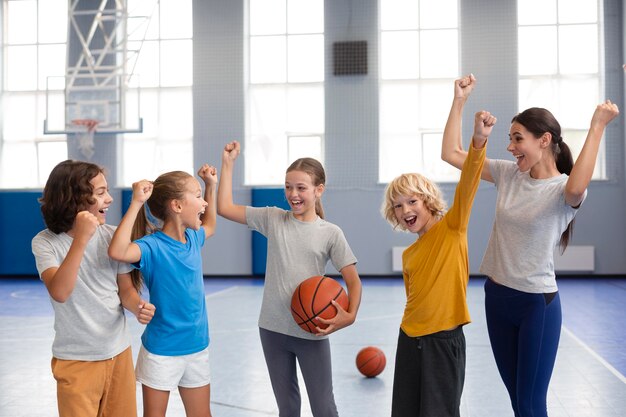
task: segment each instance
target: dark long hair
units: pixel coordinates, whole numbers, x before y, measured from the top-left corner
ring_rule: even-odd
[[[160,175],[153,183],[153,190],[151,196],[146,202],[147,207],[139,211],[131,233],[131,240],[134,241],[148,234],[154,233],[168,217],[168,206],[170,201],[184,198],[186,181],[193,176],[183,171],[172,171]],[[133,286],[139,291],[143,284],[143,279],[138,269],[132,269],[131,276]]]
[[[561,133],[561,126],[552,113],[546,109],[542,108],[532,107],[514,116],[511,123],[516,122],[524,126],[535,138],[539,138],[546,132],[551,135],[551,150],[555,160],[558,171],[565,174],[569,175],[573,167],[574,163],[570,148],[563,140]],[[561,254],[565,251],[573,234],[574,222],[574,218],[562,234],[560,240],[560,244]]]
[[[325,171],[321,163],[313,158],[306,157],[295,160],[287,169],[286,172],[299,171],[307,173],[311,178],[314,186],[325,185],[326,180]],[[320,218],[324,219],[324,212],[321,201],[321,198],[317,198],[315,204],[316,213]]]
[[[95,202],[93,198],[93,186],[90,181],[99,174],[104,173],[104,169],[93,163],[71,160],[66,160],[56,165],[51,172],[44,187],[42,195],[39,199],[42,215],[47,228],[57,234],[69,231],[73,226],[77,213],[86,209]]]

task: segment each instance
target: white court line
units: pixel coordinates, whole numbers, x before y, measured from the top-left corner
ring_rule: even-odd
[[[564,326],[562,326],[562,330],[572,338],[582,347],[589,353],[599,362],[613,374],[622,382],[626,385],[626,377],[623,375],[616,369],[580,339],[576,336],[568,329]]]
[[[205,296],[205,300],[207,300],[210,298],[212,298],[218,295],[222,295],[225,293],[235,290],[239,288],[239,286],[232,286],[216,292],[214,293],[208,294]]]

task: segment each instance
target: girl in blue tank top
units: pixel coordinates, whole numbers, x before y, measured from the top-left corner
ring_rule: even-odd
[[[209,335],[202,267],[201,249],[206,239],[214,233],[216,222],[215,192],[217,181],[216,168],[205,164],[199,169],[198,174],[205,184],[204,194],[198,180],[186,172],[175,171],[162,174],[153,182],[145,180],[134,183],[132,201],[113,238],[109,250],[109,255],[114,259],[130,263],[137,269],[132,272],[134,280],[145,283],[156,310],[155,316],[142,335],[142,346],[137,359],[137,380],[142,383],[144,414],[165,416],[170,391],[178,389],[186,410],[193,410],[194,415],[210,416],[210,398]],[[144,208],[144,203],[148,206],[149,216]]]

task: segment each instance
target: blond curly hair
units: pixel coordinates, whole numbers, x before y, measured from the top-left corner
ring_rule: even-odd
[[[388,184],[385,191],[384,201],[381,210],[382,215],[392,226],[395,229],[406,231],[406,227],[398,221],[394,209],[394,205],[400,196],[416,196],[421,199],[425,206],[436,219],[441,219],[447,210],[447,204],[439,187],[433,182],[421,174],[415,173],[406,173],[397,177]]]

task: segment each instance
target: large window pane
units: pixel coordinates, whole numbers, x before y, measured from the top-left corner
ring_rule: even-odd
[[[429,30],[427,31],[421,31],[420,48],[421,78],[453,78],[457,76],[459,67],[458,58],[458,54],[452,53],[442,53],[442,51],[458,51],[458,34],[456,30]]]
[[[193,120],[192,95],[190,89],[172,90],[162,89],[159,98],[160,104],[160,119],[159,136],[163,138],[174,141],[189,140],[193,137]]]
[[[124,157],[122,170],[123,174],[122,182],[125,184],[131,184],[143,178],[154,180],[158,174],[155,167],[156,163],[156,140],[149,140],[136,138],[136,135],[127,135],[122,143]],[[143,158],[137,158],[136,155],[141,155]]]
[[[556,37],[556,27],[551,26],[545,27],[520,27],[518,31],[519,65],[519,75],[548,74],[557,74],[557,59],[558,55]]]
[[[379,171],[379,180],[386,183],[389,182],[398,175],[405,172],[420,172],[424,174],[421,154],[422,150],[421,138],[412,134],[408,135],[385,135],[380,138],[386,145],[380,148]]]
[[[561,74],[571,74],[598,73],[598,26],[594,24],[592,25],[579,25],[563,26],[559,27],[559,64]]]
[[[553,78],[548,78],[536,77],[538,78],[523,79],[519,81],[519,111],[532,107],[542,107],[550,109],[554,109],[558,103],[556,99],[559,89],[557,80]]]
[[[286,58],[286,36],[269,36],[267,37],[254,37],[250,39],[250,83],[280,83],[286,81]]]
[[[322,109],[324,108],[324,91],[316,85],[311,86],[304,85],[300,86],[288,86],[287,102],[289,105],[287,108],[287,132],[297,133],[308,132],[322,132],[324,129],[324,113]]]
[[[563,127],[573,129],[587,129],[596,106],[601,100],[599,96],[599,83],[597,78],[593,77],[586,79],[562,79],[559,84],[560,90],[558,95],[559,103],[558,109],[559,115],[558,119]]]
[[[140,47],[140,52],[135,59],[128,61],[129,66],[127,71],[130,73],[137,74],[139,77],[140,83],[143,88],[148,87],[155,87],[159,86],[160,74],[160,69],[159,65],[160,61],[159,43],[156,41],[145,41],[143,44],[134,42],[132,43],[129,42],[128,47],[139,50]]]
[[[558,14],[559,16],[558,23],[564,24],[571,23],[586,23],[597,22],[598,18],[598,4],[597,0],[558,0]]]
[[[290,136],[288,139],[288,164],[300,158],[308,157],[313,158],[319,161],[323,164],[322,139],[320,136]]]
[[[192,0],[159,0],[161,16],[160,34],[161,38],[172,39],[191,38],[193,30],[192,11]]]
[[[4,142],[1,149],[0,182],[0,188],[28,188],[37,183],[37,173],[33,166],[25,161],[37,161],[36,148],[34,142],[11,142],[13,143]]]
[[[456,28],[458,25],[458,21],[457,0],[438,0],[434,1],[420,1],[420,29],[427,29]]]
[[[324,29],[323,25],[324,21],[324,4],[323,0],[288,0],[288,10],[287,25],[289,34],[323,33]]]
[[[524,25],[556,24],[557,20],[557,15],[556,0],[517,0],[518,14],[518,25]]]
[[[5,94],[3,98],[2,115],[3,113],[3,140],[6,142],[21,142],[32,141],[37,135],[38,128],[37,123],[37,97],[35,94],[21,93]]]
[[[588,132],[587,129],[577,130],[567,129],[562,131],[562,135],[563,139],[567,144],[571,151],[574,160],[576,160],[580,154]],[[592,178],[606,178],[606,171],[605,158],[599,157],[596,162],[592,176]]]
[[[280,132],[285,130],[287,107],[287,98],[286,87],[282,86],[269,86],[265,87],[255,86],[249,89],[248,106],[248,110],[251,123],[251,135],[262,135],[263,132],[272,133]]]
[[[289,36],[288,41],[288,82],[316,82],[323,81],[324,77],[324,39],[323,35],[301,35],[299,36]]]
[[[148,40],[154,40],[159,38],[159,9],[157,0],[127,0],[127,4],[129,13],[129,18],[127,23],[128,27],[128,35],[130,41],[147,39]]]
[[[45,0],[38,3],[39,11],[39,26],[38,39],[40,43],[65,43],[67,40],[68,0]]]
[[[53,168],[61,161],[68,159],[67,145],[64,137],[59,137],[55,138],[48,138],[51,140],[36,142],[37,150],[37,158],[38,182],[41,184],[45,184]]]
[[[37,72],[37,47],[33,45],[28,46],[11,46],[7,47],[7,63],[6,67],[7,75],[7,84],[6,89],[11,91],[26,90],[36,90],[38,81]]]
[[[39,54],[38,63],[38,88],[41,90],[45,90],[47,85],[48,77],[61,77],[65,75],[66,59],[66,44],[56,44],[54,45],[41,45],[38,49]]]
[[[460,171],[456,168],[444,161],[439,157],[433,157],[441,153],[443,132],[438,132],[436,133],[425,133],[422,138],[422,144],[423,166],[424,172],[428,172],[432,177],[437,178],[441,181],[447,181],[456,182],[460,177]]]
[[[388,134],[408,134],[419,131],[419,89],[416,82],[404,82],[402,83],[391,83],[382,85],[380,91],[380,102],[381,106],[380,117],[380,126],[381,134],[386,138]],[[385,142],[385,147],[389,146]]]
[[[246,139],[246,147],[243,152],[250,157],[245,157],[245,177],[248,184],[255,185],[277,185],[283,183],[285,171],[288,165],[287,157],[288,153],[287,142],[287,136],[284,134],[277,134],[265,133],[267,134],[249,135]]]
[[[250,30],[250,35],[261,35],[282,34],[286,34],[286,16],[287,12],[286,7],[286,0],[249,0]]]
[[[160,83],[161,87],[180,86],[190,86],[193,82],[193,76],[192,71],[193,67],[192,56],[192,40],[168,40],[161,43],[161,78]]]
[[[563,132],[569,132],[575,142],[570,144],[570,139],[563,135],[576,157],[584,141],[582,132],[586,132],[593,111],[601,98],[602,84],[600,70],[600,54],[602,39],[599,29],[597,0],[552,0],[545,3],[550,12],[545,14],[550,18],[545,20],[532,7],[541,7],[533,1],[518,2],[518,24],[527,26],[519,26],[519,100],[520,110],[534,106],[548,108],[559,121]],[[603,140],[600,146],[593,179],[605,178],[605,145]],[[555,63],[554,57],[559,58]]]
[[[422,130],[440,130],[446,123],[448,115],[447,109],[450,107],[450,102],[452,95],[451,81],[447,80],[431,80],[424,82],[420,82],[418,98],[419,98],[419,123]]]
[[[5,16],[4,20],[7,24],[7,42],[10,44],[32,44],[37,42],[37,2],[33,0],[20,0],[18,1],[8,1],[7,7],[8,19]]]
[[[415,30],[419,28],[419,0],[380,0],[380,11],[381,15],[380,22],[382,30],[408,30],[413,29]]]
[[[420,62],[419,55],[419,32],[415,31],[405,31],[401,32],[383,32],[381,35],[381,75],[383,79],[410,79],[419,77],[419,66]]]
[[[431,1],[427,0],[381,0],[380,66],[379,95],[380,99],[379,122],[379,181],[388,182],[402,172],[419,171],[436,181],[454,181],[457,177],[440,159],[441,131],[446,122],[447,112],[440,110],[449,108],[449,101],[452,95],[452,81],[459,76],[459,37],[458,0]]]

